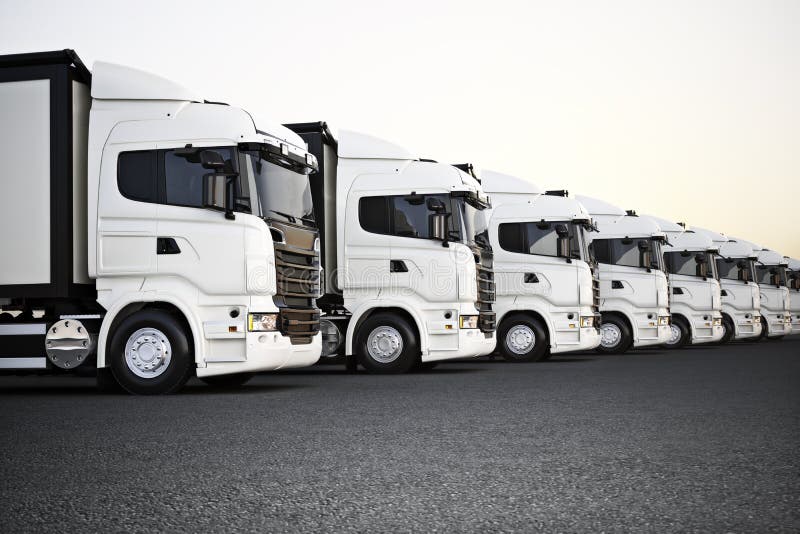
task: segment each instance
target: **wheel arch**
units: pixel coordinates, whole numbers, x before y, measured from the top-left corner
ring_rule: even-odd
[[[548,346],[551,346],[553,337],[552,332],[552,326],[544,314],[534,309],[512,309],[503,314],[497,321],[497,331],[499,332],[505,322],[516,316],[518,316],[535,319],[541,323],[545,330]],[[499,337],[497,342],[500,343]]]
[[[190,308],[177,299],[166,296],[160,296],[159,300],[150,301],[132,300],[121,302],[116,306],[106,312],[98,337],[97,360],[97,367],[101,368],[109,366],[106,360],[106,350],[110,337],[118,325],[126,318],[143,309],[158,309],[170,312],[182,323],[187,332],[191,350],[193,351],[195,362],[199,363],[203,361],[203,348],[202,341],[199,337],[200,330],[192,319]]]

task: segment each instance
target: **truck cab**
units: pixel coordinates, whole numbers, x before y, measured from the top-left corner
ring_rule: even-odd
[[[690,343],[695,344],[717,342],[721,340],[724,334],[721,309],[721,290],[716,271],[716,257],[718,249],[707,236],[687,229],[683,226],[661,218],[647,216],[655,222],[667,236],[667,241],[663,246],[665,268],[669,278],[671,319],[670,326],[671,332],[665,346],[669,348],[678,348]]]
[[[720,249],[715,259],[721,287],[721,297],[724,334],[720,342],[758,338],[762,333],[760,295],[758,285],[755,281],[755,255],[752,248],[748,243],[736,240],[710,230],[693,227],[694,232],[705,234]]]
[[[13,120],[0,126],[21,140],[16,154],[4,154],[6,160],[48,162],[34,180],[31,169],[19,169],[26,180],[11,180],[12,171],[2,183],[4,198],[36,199],[31,226],[21,230],[7,210],[0,217],[5,262],[16,262],[0,274],[0,304],[8,313],[0,332],[26,342],[24,358],[0,361],[3,367],[61,371],[91,363],[132,393],[169,393],[178,390],[192,374],[212,383],[242,383],[252,372],[304,366],[315,363],[320,356],[319,311],[313,302],[319,293],[319,243],[308,177],[318,164],[297,135],[281,126],[260,130],[245,109],[213,102],[170,80],[126,66],[97,61],[91,74],[72,51],[0,57],[0,104]],[[54,127],[42,128],[29,118],[46,114],[51,108]],[[45,255],[51,260],[49,272],[29,275]],[[52,284],[65,273],[71,277],[68,284]],[[44,141],[53,151],[38,149]],[[60,107],[48,108],[51,97]]]
[[[786,257],[787,267],[786,266],[787,280],[787,285],[790,295],[791,333],[792,335],[800,334],[800,260]]]
[[[336,137],[325,122],[286,125],[305,141],[321,163],[319,171],[310,177],[320,225],[325,282],[324,295],[317,301],[322,311],[323,357],[343,357],[352,370],[357,363],[372,373],[398,373],[432,366],[438,361],[490,354],[495,348],[493,253],[487,237],[486,210],[490,204],[475,176],[452,165],[420,158],[399,145],[367,135],[343,130]]]
[[[526,180],[497,172],[483,171],[481,183],[492,201],[488,236],[496,258],[494,264],[497,289],[498,350],[508,361],[541,361],[556,353],[592,349],[599,345],[598,282],[588,250],[587,233],[592,226],[589,215],[580,203],[568,197],[565,191],[545,192]]]
[[[790,290],[788,286],[787,273],[788,260],[780,254],[755,244],[751,244],[756,254],[755,269],[755,277],[759,287],[761,307],[762,338],[779,339],[792,332],[792,324],[790,304]]]
[[[595,223],[597,231],[589,233],[591,250],[598,265],[600,282],[601,343],[597,350],[606,353],[623,353],[632,347],[639,347],[664,344],[670,337],[670,315],[668,281],[664,270],[662,246],[667,236],[654,221],[595,198],[576,196],[588,211]]]

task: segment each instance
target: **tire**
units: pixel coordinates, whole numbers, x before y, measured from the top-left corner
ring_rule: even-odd
[[[727,315],[723,315],[722,325],[724,329],[724,333],[723,336],[718,343],[721,345],[728,343],[733,340],[735,333],[735,327],[733,322],[731,318]]]
[[[671,330],[671,340],[664,344],[664,347],[671,349],[679,349],[684,347],[689,343],[691,335],[689,327],[684,319],[680,317],[674,317],[670,324]]]
[[[114,330],[106,357],[116,380],[125,390],[133,394],[146,395],[175,393],[181,389],[193,372],[194,360],[187,334],[181,322],[173,315],[163,310],[145,309],[126,317]]]
[[[422,362],[420,361],[415,364],[412,371],[419,372],[426,372],[431,370],[437,367],[440,362],[436,361],[430,362]]]
[[[758,338],[758,340],[770,339],[768,337],[768,324],[764,316],[762,314],[760,319],[762,327],[761,333]]]
[[[505,360],[516,363],[527,362],[539,362],[548,359],[550,355],[548,336],[546,329],[538,319],[527,315],[515,314],[503,320],[497,334],[499,352]]]
[[[391,313],[379,312],[367,318],[358,330],[356,347],[355,351],[358,361],[368,372],[376,374],[396,374],[405,373],[412,369],[419,361],[420,355],[419,345],[415,331],[406,320]]]
[[[621,354],[627,352],[633,345],[633,336],[630,328],[625,320],[618,316],[614,315],[610,315],[607,317],[603,317],[600,328],[601,336],[601,343],[596,349],[598,352],[606,354]]]
[[[200,377],[200,380],[209,386],[221,389],[232,389],[237,388],[243,385],[253,377],[255,373],[238,373],[234,374],[220,375]]]
[[[115,379],[110,368],[106,367],[107,368],[98,368],[96,376],[96,385],[98,392],[106,394],[118,394],[126,392]]]

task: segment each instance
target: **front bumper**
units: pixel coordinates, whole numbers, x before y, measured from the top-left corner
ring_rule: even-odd
[[[790,335],[795,335],[800,334],[800,311],[793,311],[791,314],[791,318],[792,318]]]
[[[760,320],[754,320],[754,313],[740,312],[742,313],[735,313],[732,317],[735,323],[735,330],[734,339],[738,340],[755,338],[761,335],[762,329],[762,325]]]
[[[691,315],[692,344],[713,343],[720,341],[724,335],[724,328],[722,325],[722,315],[718,312],[709,312],[705,313]]]
[[[237,373],[269,371],[284,369],[310,366],[317,362],[321,353],[321,334],[317,333],[308,344],[292,344],[289,337],[277,332],[248,332],[241,338],[228,340],[225,352],[229,355],[219,354],[207,359],[206,367],[197,367],[197,377]],[[224,358],[229,361],[214,361]]]
[[[792,333],[792,323],[786,320],[787,314],[779,314],[767,312],[765,313],[762,312],[762,316],[766,319],[767,325],[767,337],[780,337]]]
[[[580,319],[569,319],[568,313],[564,313],[554,314],[554,334],[551,339],[551,353],[555,354],[560,353],[594,349],[600,345],[601,337],[599,328],[601,323],[601,315],[585,311],[583,316],[594,316],[594,326],[588,327],[580,327]]]
[[[478,329],[459,329],[457,334],[450,334],[431,336],[431,345],[438,348],[432,348],[421,355],[421,362],[427,362],[440,361],[454,359],[475,357],[487,355],[493,352],[496,346],[496,332],[488,334]],[[457,348],[452,348],[448,346],[454,341],[451,336],[457,336]]]
[[[641,347],[659,345],[666,343],[670,337],[669,315],[666,310],[654,310],[635,314],[635,318],[634,347]]]

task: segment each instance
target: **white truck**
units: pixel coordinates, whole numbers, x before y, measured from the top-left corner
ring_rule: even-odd
[[[787,285],[790,295],[791,334],[795,335],[800,334],[800,260],[792,258],[786,257],[787,266],[786,270],[787,276]]]
[[[600,342],[598,305],[599,287],[587,247],[587,232],[591,226],[590,216],[578,201],[567,197],[566,191],[544,192],[528,181],[501,173],[485,171],[481,174],[481,183],[492,202],[489,237],[494,253],[494,265],[497,288],[498,351],[509,361],[539,361],[549,358],[551,354],[596,348]]]
[[[762,333],[759,286],[755,281],[755,254],[751,246],[747,243],[735,240],[713,231],[692,226],[693,231],[706,235],[720,250],[715,259],[721,287],[721,298],[724,334],[720,342],[724,343],[734,340],[758,338]]]
[[[372,373],[399,373],[433,366],[437,361],[490,354],[495,346],[494,284],[485,210],[490,206],[479,182],[469,173],[448,164],[421,159],[396,144],[367,135],[341,130],[336,138],[325,122],[286,124],[304,140],[319,161],[319,172],[310,177],[321,237],[321,254],[325,271],[324,296],[317,301],[322,313],[323,357],[343,357],[352,371],[358,363]]]
[[[598,264],[600,283],[601,343],[597,350],[606,353],[624,353],[632,347],[641,347],[666,343],[671,335],[668,281],[664,269],[662,248],[666,235],[652,219],[637,216],[634,211],[627,211],[601,200],[584,196],[575,197],[588,211],[595,223],[598,231],[589,234],[591,239],[590,248]]]
[[[0,370],[15,372],[57,372],[96,367],[101,385],[119,384],[133,394],[175,393],[192,374],[212,384],[242,384],[253,372],[311,365],[320,356],[319,311],[313,303],[319,292],[318,232],[314,221],[308,176],[318,165],[299,137],[281,126],[259,131],[249,113],[239,108],[206,101],[193,91],[161,77],[124,66],[97,61],[91,74],[72,50],[0,56],[0,157],[6,162],[0,185]]]
[[[751,243],[757,258],[755,276],[759,286],[761,308],[762,338],[779,339],[792,332],[790,302],[790,292],[787,286],[787,276],[786,269],[788,262],[782,255],[776,252]]]
[[[670,348],[679,348],[689,343],[694,344],[719,342],[725,333],[722,323],[721,287],[716,274],[716,254],[718,250],[712,241],[705,235],[688,230],[682,225],[660,218],[650,216],[666,234],[667,240],[663,247],[665,268],[669,278],[671,319],[670,324],[671,334],[665,345]]]

